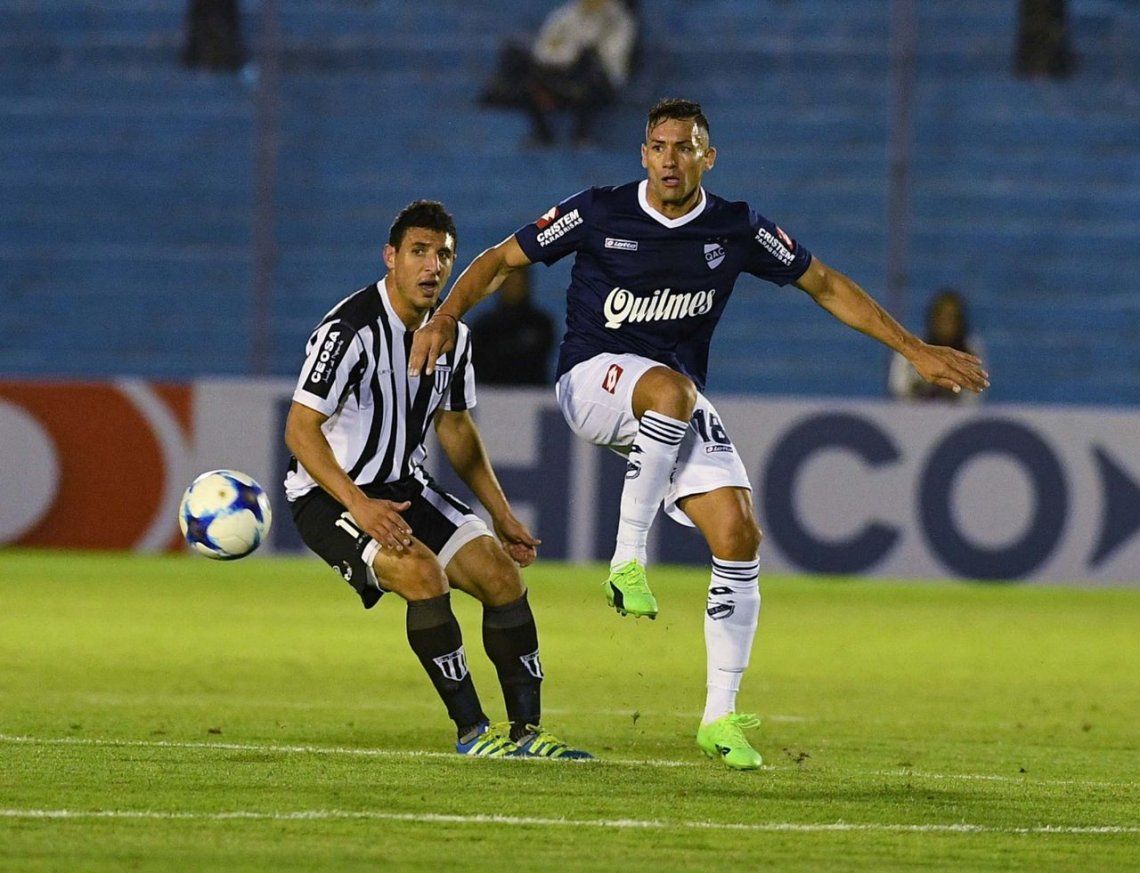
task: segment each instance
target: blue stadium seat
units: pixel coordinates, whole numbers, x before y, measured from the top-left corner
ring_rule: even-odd
[[[334,0],[323,4],[283,0],[284,69],[276,198],[278,261],[270,327],[273,373],[290,375],[308,330],[336,298],[377,277],[388,224],[399,207],[421,195],[443,199],[458,217],[461,263],[558,199],[591,184],[616,184],[640,176],[637,149],[646,104],[662,95],[689,95],[704,102],[722,153],[707,185],[721,195],[751,202],[885,301],[890,83],[888,3],[658,0],[644,14],[645,64],[629,92],[607,115],[600,148],[584,152],[521,150],[525,118],[480,109],[474,101],[504,35],[534,32],[545,11],[540,4]],[[119,4],[0,0],[0,42],[9,61],[0,71],[0,366],[6,374],[145,375],[166,378],[246,371],[251,317],[255,68],[242,76],[185,71],[177,64],[186,5],[180,0]],[[1140,251],[1140,90],[1140,8],[1118,0],[1071,3],[1072,30],[1082,67],[1071,81],[1021,81],[1010,73],[1016,25],[1014,4],[961,0],[953,4],[919,4],[906,323],[919,328],[924,304],[938,286],[952,284],[965,291],[994,364],[994,399],[1121,403],[1140,402]],[[743,279],[713,348],[712,388],[730,392],[881,396],[886,352],[835,323],[800,293]],[[560,315],[568,267],[536,273],[539,301]],[[204,362],[193,350],[208,338],[235,351]],[[424,8],[448,26],[423,31]],[[251,7],[245,29],[252,39],[258,7]],[[74,351],[61,361],[56,342]]]

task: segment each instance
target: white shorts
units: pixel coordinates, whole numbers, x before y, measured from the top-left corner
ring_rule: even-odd
[[[593,443],[626,456],[638,432],[639,423],[632,410],[632,392],[639,378],[649,369],[663,365],[638,355],[603,353],[577,365],[559,379],[556,388],[558,402],[565,419],[576,434]],[[708,492],[721,487],[751,488],[746,471],[714,407],[703,394],[699,393],[690,427],[680,445],[678,458],[664,502],[665,513],[681,524],[694,527],[693,522],[675,505],[684,497]]]

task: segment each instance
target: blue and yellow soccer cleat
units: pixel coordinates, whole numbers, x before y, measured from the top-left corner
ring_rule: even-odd
[[[604,586],[608,604],[617,610],[620,615],[632,615],[636,617],[647,617],[652,620],[656,618],[658,613],[658,605],[656,599],[648,587],[645,568],[638,560],[632,560],[612,570]]]
[[[523,752],[518,745],[501,732],[499,728],[485,722],[480,725],[481,730],[471,739],[465,742],[461,740],[457,741],[456,746],[457,752],[462,755],[476,757],[527,757],[527,753]]]
[[[527,733],[518,739],[517,743],[520,750],[532,757],[566,760],[588,760],[593,759],[593,755],[583,750],[571,748],[564,742],[538,726],[527,725]]]
[[[742,770],[758,769],[762,763],[762,757],[751,745],[744,735],[743,730],[759,727],[760,721],[755,715],[730,713],[706,724],[702,724],[697,733],[697,744],[709,758],[720,758],[729,769]]]

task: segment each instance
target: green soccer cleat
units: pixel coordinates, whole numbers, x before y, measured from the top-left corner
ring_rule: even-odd
[[[497,727],[484,722],[480,726],[481,730],[473,737],[466,741],[461,740],[456,743],[456,751],[462,755],[476,757],[528,757],[527,753],[524,752]]]
[[[762,757],[752,746],[742,733],[744,729],[757,728],[761,722],[755,715],[730,713],[706,724],[702,724],[697,733],[697,743],[708,758],[719,757],[730,769],[741,770],[750,770],[759,768],[762,763]]]
[[[652,620],[656,618],[658,613],[658,605],[656,599],[648,587],[644,565],[636,560],[632,560],[610,571],[610,575],[604,586],[608,604],[617,610],[620,615],[632,615],[636,617],[647,617]]]
[[[518,747],[529,756],[534,757],[568,760],[586,760],[593,759],[593,755],[583,750],[571,748],[565,743],[540,727],[532,725],[526,725],[527,733],[517,740]]]

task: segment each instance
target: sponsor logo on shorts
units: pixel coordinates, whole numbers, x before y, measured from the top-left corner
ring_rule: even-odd
[[[756,234],[755,240],[779,261],[785,265],[790,265],[794,259],[794,242],[781,230],[777,226],[777,230],[782,238],[778,238],[771,234],[766,228],[760,227]],[[788,240],[786,245],[783,240]]]
[[[705,449],[706,453],[727,452],[733,453],[734,449],[732,445],[720,444],[714,444],[712,445],[708,445]]]
[[[606,237],[604,244],[605,248],[626,251],[637,251],[639,245],[637,241]]]
[[[627,323],[673,320],[709,314],[713,307],[716,289],[691,292],[676,293],[670,288],[658,289],[645,296],[638,296],[626,289],[615,286],[607,296],[603,305],[606,328],[616,329]]]
[[[554,221],[537,235],[536,241],[540,246],[544,247],[560,238],[584,222],[578,209],[576,209]]]
[[[706,263],[710,270],[716,269],[725,259],[726,252],[723,246],[718,243],[706,243],[704,246],[704,255]]]
[[[602,388],[613,395],[623,372],[623,368],[617,364],[611,364],[607,370],[602,382]]]
[[[642,467],[641,461],[632,459],[628,459],[625,477],[628,481],[639,477]]]

